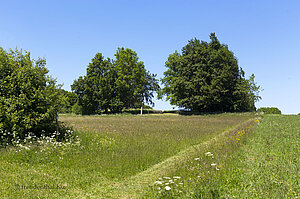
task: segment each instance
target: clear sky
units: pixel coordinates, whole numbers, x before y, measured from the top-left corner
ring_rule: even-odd
[[[263,87],[262,100],[256,104],[257,107],[268,106],[276,106],[286,114],[300,113],[300,1],[278,0],[250,0],[246,1],[236,0],[156,0],[130,0],[108,1],[94,0],[68,1],[60,0],[42,1],[38,0],[14,1],[0,0],[0,46],[7,50],[11,48],[21,48],[30,52],[33,58],[44,57],[47,61],[47,67],[53,77],[57,78],[58,83],[64,84],[63,88],[69,90],[73,81],[81,75],[85,75],[87,65],[97,52],[101,52],[105,57],[113,58],[115,52],[118,47],[130,48],[135,51],[151,73],[156,73],[159,78],[163,78],[163,73],[166,69],[164,64],[169,54],[181,49],[192,37],[209,42],[209,34],[214,31],[220,41],[228,45],[238,59],[240,65],[246,73],[247,77],[253,73],[255,74],[257,83]],[[156,109],[171,109],[170,103],[156,100]]]

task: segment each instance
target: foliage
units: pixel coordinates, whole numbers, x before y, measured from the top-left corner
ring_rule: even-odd
[[[87,72],[86,76],[82,77],[80,76],[77,81],[76,79],[71,87],[74,92],[78,97],[78,105],[82,106],[82,114],[94,114],[98,112],[96,111],[103,110],[108,110],[112,105],[110,100],[113,96],[115,92],[115,84],[113,76],[114,76],[112,69],[112,64],[109,58],[105,59],[101,53],[97,53],[90,64],[88,65]]]
[[[263,112],[265,114],[281,114],[281,111],[276,107],[262,107],[258,109],[257,112]]]
[[[59,94],[60,106],[58,110],[59,113],[72,113],[72,108],[77,102],[77,95],[75,93],[68,91],[65,90],[61,88],[59,89],[58,90]]]
[[[97,53],[88,66],[86,75],[75,80],[71,87],[78,97],[78,105],[82,106],[82,114],[95,114],[100,113],[103,111],[106,113],[111,112],[115,113],[120,112],[124,109],[141,107],[145,103],[152,104],[153,92],[158,90],[159,86],[157,80],[155,79],[155,75],[149,73],[145,68],[144,64],[140,61],[135,52],[130,49],[119,48],[115,54],[116,60],[105,59],[101,53]]]
[[[177,110],[164,110],[163,113],[172,113],[177,114],[181,111]]]
[[[248,81],[244,77],[244,71],[238,66],[238,62],[231,51],[229,51],[228,46],[220,43],[213,32],[210,36],[211,42],[209,43],[195,39],[190,40],[188,44],[182,49],[182,54],[177,52],[170,54],[165,64],[168,69],[164,73],[164,78],[161,80],[165,87],[160,91],[159,96],[161,98],[165,95],[172,105],[175,105],[189,109],[193,111],[204,112],[245,111],[251,111],[255,110],[254,103],[260,99],[259,94],[260,88],[254,81],[255,76],[253,74]]]
[[[118,89],[121,101],[124,104],[123,107],[128,108],[135,108],[143,106],[144,101],[145,103],[153,104],[152,100],[153,96],[153,91],[158,91],[159,87],[156,79],[154,74],[150,74],[150,72],[146,70],[143,62],[139,61],[139,58],[137,57],[137,53],[130,49],[118,48],[118,49],[115,55],[116,59],[113,63],[117,76],[116,81],[116,85]]]
[[[77,115],[82,114],[83,110],[82,111],[82,106],[79,105],[78,102],[76,103],[72,106],[72,113],[77,114]]]
[[[0,49],[0,118],[1,140],[6,139],[10,140],[16,137],[23,138],[30,133],[36,136],[40,136],[42,133],[47,134],[52,133],[57,129],[54,121],[59,105],[57,87],[54,79],[47,75],[48,71],[45,66],[46,62],[44,59],[32,60],[28,51],[24,55],[18,50],[7,52],[1,48]]]

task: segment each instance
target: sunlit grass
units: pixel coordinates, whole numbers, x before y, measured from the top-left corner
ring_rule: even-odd
[[[0,165],[0,195],[6,198],[33,198],[37,197],[52,198],[76,198],[101,197],[105,198],[119,192],[126,191],[122,184],[126,183],[129,178],[131,179],[135,176],[187,148],[209,140],[227,129],[253,117],[253,114],[223,114],[207,116],[179,116],[175,115],[143,116],[91,116],[83,117],[61,116],[61,120],[73,126],[80,140],[80,144],[72,144],[67,147],[44,150],[40,147],[33,147],[29,150],[24,150],[17,152],[13,148],[1,150]]]
[[[177,167],[165,175],[171,178],[178,175],[181,179],[171,184],[162,177],[158,179],[159,183],[155,183],[143,194],[147,198],[300,198],[300,168],[299,164],[300,156],[300,116],[265,116],[264,120],[260,121],[254,131],[251,126],[245,126],[241,129],[216,139],[214,143],[201,148],[198,152],[186,156],[185,160],[178,162]]]
[[[133,175],[146,169],[152,165],[158,163],[167,158],[174,155],[183,149],[210,139],[231,126],[246,120],[254,116],[248,115],[243,115],[226,114],[215,116],[190,116],[184,117],[175,115],[175,116],[110,116],[98,117],[100,116],[78,117],[64,117],[63,121],[73,125],[76,130],[88,132],[90,137],[85,142],[92,142],[95,148],[101,149],[102,146],[106,150],[97,150],[97,155],[93,159],[101,158],[101,162],[96,160],[98,166],[103,168],[103,175],[110,178],[121,178]],[[105,140],[110,140],[111,146],[104,146],[100,142]]]

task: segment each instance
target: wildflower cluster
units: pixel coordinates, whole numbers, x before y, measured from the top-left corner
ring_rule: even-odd
[[[221,165],[217,165],[219,164],[215,163],[215,160],[213,163],[210,163],[210,166],[214,169],[218,171],[219,169],[220,171]],[[211,157],[211,159],[214,159],[214,155],[210,152],[206,152],[205,155],[207,157]]]
[[[235,137],[236,142],[239,142],[240,141],[242,136],[247,132],[243,129],[243,130],[237,132],[237,133]]]
[[[171,195],[174,196],[179,195],[181,192],[182,194],[183,186],[184,185],[180,176],[175,176],[173,177],[166,177],[160,178],[156,181],[154,182],[153,186],[154,186],[153,188],[158,191],[158,193],[162,195],[163,196]]]
[[[56,131],[52,134],[48,135],[45,134],[45,130],[44,132],[43,129],[39,137],[29,132],[29,133],[25,134],[25,138],[21,138],[18,134],[14,133],[10,133],[5,131],[0,130],[1,140],[2,145],[8,146],[11,145],[15,147],[16,148],[16,152],[20,152],[23,150],[29,150],[32,148],[36,147],[40,147],[41,151],[58,148],[59,147],[65,147],[69,146],[73,144],[78,145],[80,144],[80,140],[78,136],[75,136],[73,131],[69,129],[64,132],[64,139],[61,139],[61,133]]]

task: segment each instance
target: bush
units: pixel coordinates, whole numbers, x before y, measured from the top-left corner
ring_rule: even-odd
[[[164,110],[163,113],[172,113],[177,114],[181,111],[177,110]]]
[[[61,113],[72,113],[72,109],[73,107],[77,102],[77,97],[75,93],[67,91],[63,89],[58,89],[58,90],[60,94],[60,106],[58,112]]]
[[[278,108],[274,107],[264,107],[260,108],[256,111],[259,112],[263,112],[265,114],[281,114],[281,112]]]
[[[82,106],[79,105],[78,102],[76,103],[72,106],[72,113],[76,114],[77,115],[82,114]]]
[[[0,141],[7,141],[17,138],[23,139],[30,134],[39,137],[43,134],[45,136],[52,134],[58,128],[55,119],[59,105],[57,87],[54,79],[53,79],[47,75],[48,71],[45,66],[46,62],[44,59],[32,60],[28,51],[24,55],[18,50],[7,52],[0,47],[0,118]]]

